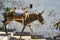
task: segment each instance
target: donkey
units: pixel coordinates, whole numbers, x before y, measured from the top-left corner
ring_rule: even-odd
[[[24,30],[28,24],[33,22],[33,21],[37,20],[42,24],[44,24],[44,17],[43,19],[42,15],[44,12],[43,10],[42,12],[38,14],[38,15],[34,13],[28,15],[30,16],[28,17],[25,19],[24,20],[25,16],[23,16],[24,22],[23,20],[24,23],[21,22],[23,21],[18,19],[21,19],[22,17],[18,15],[17,15],[12,12],[10,12],[6,13],[5,18],[4,22],[3,20],[4,24],[5,28],[4,26],[6,34],[9,34],[7,32],[6,25],[12,21],[16,21],[23,24],[24,25],[23,30],[22,28],[21,36]],[[33,32],[31,33],[34,33],[30,26],[29,25],[31,31]],[[18,20],[16,20],[17,18]]]

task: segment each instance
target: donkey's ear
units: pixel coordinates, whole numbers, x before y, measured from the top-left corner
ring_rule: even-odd
[[[39,14],[43,14],[45,12],[43,11],[41,12],[39,12]]]
[[[43,11],[40,13],[43,14],[45,12]]]

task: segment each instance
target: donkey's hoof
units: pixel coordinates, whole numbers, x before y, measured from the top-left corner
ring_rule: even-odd
[[[33,39],[37,39],[37,36],[32,36],[31,38]]]

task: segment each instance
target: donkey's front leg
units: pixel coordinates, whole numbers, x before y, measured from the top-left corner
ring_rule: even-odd
[[[31,23],[28,25],[32,33],[33,33],[32,38],[37,38],[37,36],[35,36],[35,34],[32,28],[31,27]]]
[[[34,37],[35,35],[35,34],[32,28],[31,27],[31,23],[29,23],[28,26],[33,34]]]

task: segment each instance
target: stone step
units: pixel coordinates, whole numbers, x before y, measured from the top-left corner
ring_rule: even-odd
[[[21,36],[22,39],[28,39],[26,40],[31,39],[33,38],[31,36]],[[44,38],[40,38],[36,37],[38,38],[34,38],[32,39],[34,40],[39,39],[37,40],[42,39],[46,39]],[[17,39],[21,37],[19,36],[11,36],[16,38],[17,38]]]
[[[30,32],[23,32],[22,36],[31,36]],[[21,32],[15,32],[17,33],[13,34],[13,36],[17,36],[21,35]]]
[[[25,38],[23,36],[23,39],[18,38],[14,37],[11,37],[10,40],[47,40],[45,39],[37,39]]]
[[[21,35],[21,39],[31,39],[31,36],[22,36]],[[20,38],[20,36],[11,36],[18,39]]]

